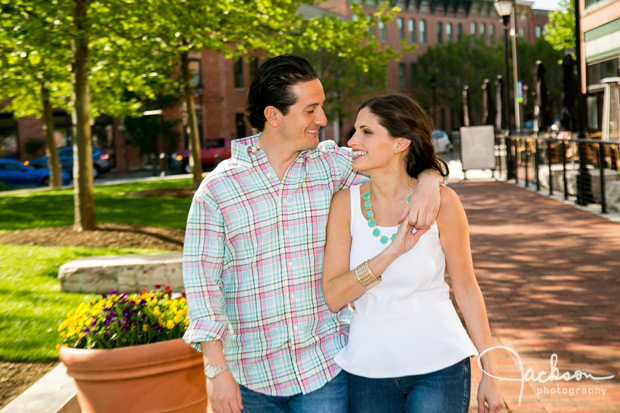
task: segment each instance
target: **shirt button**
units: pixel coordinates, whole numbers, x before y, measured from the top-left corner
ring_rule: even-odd
[[[265,175],[267,175],[267,177],[271,177],[273,175],[269,172]]]
[[[287,204],[287,200],[285,199],[283,199],[283,204],[286,205]]]
[[[284,232],[286,236],[287,235],[288,237],[289,233],[289,230],[285,230]]]
[[[288,265],[289,268],[293,268],[293,263],[291,262],[289,262]]]
[[[295,300],[295,294],[291,294],[290,296],[291,300]]]
[[[296,325],[293,327],[295,331],[298,331],[299,329],[300,328]]]

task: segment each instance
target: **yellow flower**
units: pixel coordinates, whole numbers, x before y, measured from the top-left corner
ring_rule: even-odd
[[[160,315],[160,310],[158,306],[156,306],[153,311],[153,315],[158,316]]]
[[[173,321],[171,320],[169,320],[166,325],[167,328],[169,329],[173,329],[175,325]]]
[[[147,324],[143,324],[142,329],[143,332],[146,332],[148,328]]]

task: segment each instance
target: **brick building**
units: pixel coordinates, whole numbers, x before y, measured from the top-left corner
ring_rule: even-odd
[[[444,42],[458,41],[463,35],[470,34],[483,37],[487,43],[502,41],[503,27],[495,11],[492,0],[400,0],[395,3],[401,10],[389,24],[376,23],[373,33],[379,40],[399,50],[401,38],[408,44],[415,44],[419,47],[413,52],[404,53],[399,61],[389,62],[387,69],[387,90],[415,94],[416,88],[423,87],[417,83],[417,59],[429,46]],[[260,63],[260,59],[243,58],[235,63],[212,51],[205,50],[191,59],[190,65],[196,75],[195,80],[196,92],[194,97],[201,137],[210,136],[230,136],[236,138],[251,133],[251,129],[244,119],[245,98],[252,75]],[[148,163],[148,159],[141,159],[138,150],[130,145],[127,135],[117,119],[102,117],[95,120],[93,127],[93,144],[108,150],[117,170],[136,170]],[[0,114],[0,157],[13,153],[22,160],[34,158],[36,154],[25,153],[25,144],[28,139],[43,139],[42,121],[31,117],[13,120],[10,114]],[[526,42],[533,42],[542,35],[544,26],[547,22],[547,11],[532,10],[533,2],[518,0],[519,34]],[[328,0],[318,4],[318,8],[305,7],[304,14],[316,15],[324,11],[338,14],[344,18],[354,19],[351,4],[358,4],[368,13],[374,12],[378,3],[374,0]],[[55,132],[60,147],[71,143],[71,119],[64,111],[55,111]],[[440,107],[435,113],[435,122],[438,128],[449,131],[460,127],[459,115]],[[165,113],[165,118],[173,119],[183,117],[183,106]],[[351,129],[354,119],[343,119],[340,125],[341,134]],[[322,130],[322,137],[330,139],[339,135],[334,133],[332,124]],[[186,139],[179,143],[179,147],[187,147]]]

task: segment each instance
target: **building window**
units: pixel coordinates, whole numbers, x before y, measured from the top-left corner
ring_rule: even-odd
[[[415,27],[415,20],[413,19],[409,19],[408,21],[409,39],[411,43],[415,43],[416,42]]]
[[[424,44],[428,43],[427,42],[426,31],[426,24],[425,20],[420,20],[419,28],[420,36],[420,42]]]
[[[476,34],[476,23],[472,22],[470,25],[470,34],[473,36],[477,35]]]
[[[538,25],[536,25],[535,30],[535,36],[537,39],[541,37],[542,35],[542,26]]]
[[[202,88],[201,75],[201,62],[200,58],[189,58],[190,83],[193,88]]]
[[[489,28],[488,26],[489,32],[490,42],[493,44],[495,41],[495,27],[493,24],[489,24]]]
[[[369,24],[369,26],[368,27],[370,36],[374,36],[374,22],[371,15],[367,15],[367,20]]]
[[[238,113],[235,115],[236,131],[237,138],[241,138],[247,136],[246,130],[246,126],[245,122],[244,115],[243,113]]]
[[[258,70],[259,64],[259,58],[254,58],[249,61],[250,77],[250,81],[252,81],[253,80],[257,70]]]
[[[237,88],[242,88],[244,87],[243,76],[243,60],[244,59],[240,58],[234,64],[234,87]]]
[[[519,29],[519,34],[522,39],[524,36],[524,29],[525,28],[521,27]]]
[[[460,22],[457,26],[457,41],[461,41],[462,39],[463,32],[463,28],[461,23]]]
[[[479,33],[482,38],[485,43],[486,41],[486,35],[485,31],[486,27],[485,24],[481,23],[480,22],[479,29]]]
[[[406,70],[406,65],[402,62],[399,66],[400,85],[400,89],[404,91],[407,87]]]
[[[397,23],[398,29],[399,39],[404,40],[405,38],[405,34],[404,19],[400,18],[398,18]]]
[[[413,89],[417,89],[418,85],[417,76],[417,64],[413,62],[410,66],[410,74],[411,88]]]
[[[453,40],[452,27],[452,23],[447,23],[446,26],[446,37],[448,42],[452,42]]]
[[[443,27],[442,22],[438,22],[437,25],[437,41],[439,44],[443,43]]]
[[[386,31],[384,23],[380,20],[378,23],[379,33],[380,41],[386,41]]]

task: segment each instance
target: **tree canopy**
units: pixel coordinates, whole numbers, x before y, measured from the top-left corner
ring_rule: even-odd
[[[546,33],[545,37],[550,44],[558,51],[575,50],[575,0],[559,0],[559,9],[549,13],[549,21],[545,28]]]
[[[459,115],[463,112],[461,95],[463,86],[468,84],[476,124],[480,122],[482,103],[482,86],[484,79],[489,79],[493,84],[498,74],[505,77],[505,50],[500,42],[488,46],[480,37],[465,36],[461,41],[436,45],[428,48],[426,52],[418,58],[418,64],[423,69],[418,71],[419,82],[426,86],[414,92],[414,96],[426,107],[430,107],[431,97],[430,79],[434,76],[437,80],[437,103]],[[547,81],[550,102],[559,102],[561,94],[561,75],[559,63],[561,63],[562,53],[552,48],[545,38],[539,38],[535,44],[524,42],[519,43],[520,78],[530,93],[524,108],[525,119],[533,118],[535,100],[532,94],[534,90],[534,65],[537,60],[542,60],[547,70]],[[508,87],[509,93],[512,93],[512,62],[510,62],[510,72],[511,82]],[[559,108],[553,105],[556,117]]]

